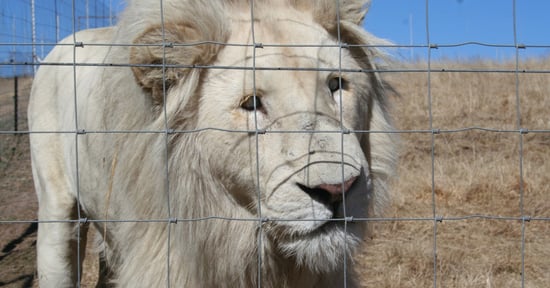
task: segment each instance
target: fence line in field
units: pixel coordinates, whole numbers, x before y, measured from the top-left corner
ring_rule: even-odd
[[[254,72],[262,70],[299,71],[323,71],[364,73],[369,72],[377,72],[382,74],[397,73],[426,73],[427,98],[429,114],[429,128],[417,130],[367,131],[352,130],[332,131],[310,131],[306,133],[339,133],[343,135],[351,133],[380,133],[413,134],[422,133],[431,135],[430,146],[431,152],[431,217],[358,218],[348,217],[330,220],[348,222],[359,221],[374,222],[421,221],[433,223],[433,286],[437,288],[438,278],[438,225],[445,221],[460,221],[478,219],[519,222],[521,226],[521,286],[525,287],[525,231],[526,223],[534,221],[550,221],[550,217],[533,217],[524,213],[524,138],[526,134],[536,133],[549,134],[550,129],[533,129],[523,126],[521,120],[521,96],[519,90],[521,80],[518,75],[550,74],[550,70],[540,69],[523,69],[520,65],[520,51],[525,49],[542,48],[550,48],[550,46],[518,43],[517,39],[516,0],[505,2],[513,5],[513,23],[514,43],[465,42],[449,44],[432,43],[430,37],[430,21],[429,0],[425,0],[426,8],[426,45],[351,45],[343,43],[336,46],[340,50],[359,46],[364,47],[425,49],[427,54],[426,68],[407,67],[403,68],[391,67],[378,70],[351,70],[341,65],[337,68],[256,67],[255,63],[250,67],[205,65],[207,66],[159,65],[146,65],[151,67],[176,68],[250,70]],[[435,167],[435,136],[439,134],[461,133],[468,131],[477,131],[485,133],[507,133],[517,135],[519,142],[518,154],[519,160],[517,164],[519,174],[520,216],[506,216],[486,214],[443,216],[437,214]],[[473,126],[454,129],[442,129],[435,126],[433,118],[432,77],[433,73],[503,73],[515,75],[516,124],[514,129],[500,129],[492,127]],[[515,67],[510,69],[495,68],[469,69],[453,68],[449,69],[433,68],[434,62],[432,50],[472,45],[515,49]],[[60,38],[58,34],[69,34],[70,30],[62,30],[59,26],[37,20],[36,25],[50,27],[50,31],[55,27],[56,34],[55,39],[50,35],[38,41],[21,36],[11,35],[15,41],[11,43],[0,43],[0,47],[13,47],[8,57],[0,53],[0,58],[2,71],[11,69],[14,75],[18,75],[20,70],[25,74],[33,74],[28,69],[37,66],[100,66],[104,67],[133,66],[126,63],[52,63],[38,61],[37,52],[29,51],[29,47],[38,48],[53,47]],[[305,133],[302,131],[232,130],[210,127],[194,130],[173,130],[166,124],[165,129],[155,130],[126,130],[98,131],[81,129],[77,121],[75,130],[61,131],[22,131],[17,129],[17,116],[15,116],[15,130],[0,130],[0,135],[11,134],[54,133],[75,134],[75,144],[78,145],[78,135],[95,134],[115,134],[154,133],[164,135],[167,140],[169,135],[213,131],[254,134],[256,138],[256,159],[260,159],[258,144],[259,135],[269,133]],[[258,218],[233,218],[214,216],[184,219],[170,216],[162,219],[88,219],[80,215],[75,219],[63,221],[40,221],[27,219],[9,220],[0,220],[0,224],[35,223],[72,223],[139,222],[164,223],[168,225],[176,225],[183,222],[206,221],[248,221],[257,222],[259,227],[265,222],[274,221],[297,221],[293,219],[269,219],[262,217],[260,201],[258,204]],[[83,19],[68,15],[80,15],[85,12],[77,12],[74,2],[58,0],[55,5],[55,10],[37,3],[37,9],[44,9],[55,14],[59,25],[59,18],[78,23]],[[169,43],[161,44],[165,50],[172,47],[207,44],[251,46],[254,50],[266,47],[318,47],[314,45],[284,45],[276,43],[255,43],[254,31],[252,26],[253,44],[205,42],[187,44]],[[75,51],[84,46],[114,46],[108,43],[85,43],[74,41],[72,46]],[[21,21],[24,25],[31,26],[31,19],[12,19],[13,22]],[[86,13],[85,27],[90,27],[90,20],[95,18]],[[91,1],[98,7],[105,7],[105,1]],[[109,25],[114,17],[111,15],[107,18],[100,16]],[[259,167],[262,163],[256,162],[256,176],[259,180]],[[258,266],[262,265],[261,253],[258,253]],[[251,5],[251,18],[254,19],[254,5]],[[167,176],[169,167],[167,161],[164,168]],[[6,10],[2,9],[2,17],[8,17]],[[171,235],[167,235],[168,247],[170,247]],[[319,221],[314,219],[301,219],[298,221]],[[76,72],[72,80],[76,86]],[[259,188],[256,195],[261,199]],[[258,245],[263,245],[259,236]],[[170,265],[170,250],[167,265]],[[165,192],[169,196],[167,183]],[[30,0],[20,2],[31,4]],[[166,151],[168,151],[168,141],[166,141]],[[4,29],[0,34],[9,32]]]

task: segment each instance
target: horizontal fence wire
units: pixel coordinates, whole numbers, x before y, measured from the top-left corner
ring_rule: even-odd
[[[254,122],[256,129],[245,130],[210,127],[187,130],[173,129],[168,125],[166,107],[164,107],[164,129],[154,130],[88,130],[76,121],[74,130],[31,131],[27,130],[14,131],[0,130],[0,135],[59,134],[75,135],[74,143],[78,146],[80,136],[91,134],[159,134],[165,137],[166,151],[169,150],[169,136],[179,134],[188,134],[212,131],[251,135],[255,136],[256,180],[260,179],[260,160],[258,138],[265,134],[340,134],[344,137],[349,134],[424,134],[431,135],[430,143],[431,155],[431,215],[427,217],[372,217],[368,218],[348,217],[329,219],[328,222],[405,222],[416,221],[432,223],[433,241],[432,253],[433,259],[433,287],[438,287],[438,266],[440,262],[438,258],[438,225],[447,221],[488,220],[519,222],[521,226],[521,252],[522,262],[521,287],[525,287],[525,227],[527,222],[542,221],[550,221],[550,217],[535,217],[525,214],[523,205],[524,193],[524,137],[528,134],[550,134],[550,129],[532,129],[522,125],[520,112],[521,100],[519,89],[521,81],[518,75],[550,74],[550,69],[523,69],[520,64],[520,51],[527,49],[550,49],[550,45],[535,45],[518,43],[516,32],[516,0],[506,2],[513,5],[514,21],[514,43],[465,42],[446,44],[432,43],[430,37],[430,19],[429,0],[425,0],[426,44],[416,45],[387,44],[381,45],[351,44],[342,43],[335,45],[256,43],[254,36],[254,20],[251,24],[253,43],[249,44],[208,41],[189,43],[170,43],[139,45],[123,43],[93,43],[81,42],[73,35],[73,43],[57,44],[60,36],[45,38],[40,43],[34,42],[26,36],[10,35],[15,42],[0,42],[0,47],[16,47],[8,57],[0,54],[0,70],[14,70],[13,74],[0,74],[2,77],[22,74],[31,74],[34,68],[42,66],[72,67],[74,71],[73,82],[77,86],[76,67],[143,67],[162,68],[163,74],[167,68],[252,71],[253,75],[258,71],[319,71],[339,73],[377,73],[384,74],[407,73],[425,73],[427,77],[426,85],[429,114],[429,122],[426,129],[394,130],[356,130],[350,129],[309,131],[295,130],[260,129],[256,118]],[[150,65],[135,65],[128,63],[79,63],[75,61],[64,63],[41,61],[34,50],[29,52],[29,48],[48,49],[58,46],[65,46],[73,49],[73,56],[81,48],[90,46],[105,47],[119,46],[123,47],[150,46],[162,47],[164,54],[169,49],[201,45],[212,45],[246,47],[250,47],[254,50],[268,48],[305,48],[332,47],[340,50],[357,47],[383,49],[425,49],[427,54],[426,63],[393,63],[388,67],[377,69],[349,69],[340,65],[340,67],[257,67],[254,56],[252,66],[189,65],[174,65],[166,63]],[[485,214],[442,216],[437,213],[435,168],[436,164],[436,136],[442,134],[451,134],[471,132],[516,134],[519,138],[518,159],[518,172],[520,176],[520,210],[518,216],[508,216]],[[433,120],[432,75],[438,73],[499,73],[515,75],[516,122],[514,129],[474,126],[449,129],[436,127]],[[515,67],[506,69],[498,68],[446,68],[436,67],[441,64],[433,59],[431,51],[455,47],[474,46],[515,49]],[[76,219],[58,220],[36,220],[32,219],[12,220],[0,220],[3,225],[27,223],[72,223],[76,224],[97,223],[159,223],[171,226],[184,223],[206,221],[238,221],[258,223],[258,230],[262,233],[262,225],[267,222],[320,221],[316,219],[303,219],[267,218],[262,215],[262,203],[258,200],[258,217],[242,218],[235,218],[212,215],[207,217],[187,218],[177,218],[169,214],[167,218],[151,219],[89,219],[79,214]],[[66,29],[59,33],[67,35],[82,28],[82,21],[88,21],[92,18],[77,18],[85,12],[78,12],[74,1],[59,1],[55,8],[62,12],[58,13],[49,6],[39,6],[34,9],[45,9],[72,23],[72,29]],[[171,214],[169,171],[168,161],[165,161],[165,192],[168,196],[166,206]],[[111,25],[116,17],[112,15],[100,17]],[[255,182],[257,197],[261,199],[260,184]],[[167,271],[174,270],[170,265],[170,251],[168,251]],[[11,20],[15,23],[20,20],[30,26],[30,19]],[[258,253],[258,268],[262,265],[262,254]],[[260,251],[263,244],[261,235],[257,243]],[[167,240],[169,248],[173,237],[169,232]],[[254,5],[251,5],[250,18],[254,19]],[[98,1],[98,7],[107,7],[104,1]],[[170,275],[167,275],[167,287],[170,287]],[[75,112],[77,97],[75,90],[74,100]],[[2,17],[9,17],[3,9]],[[24,57],[15,57],[20,51]],[[80,174],[77,162],[76,176]],[[56,24],[39,24],[47,27]],[[23,1],[30,6],[30,0]],[[107,26],[105,22],[97,27]],[[8,33],[5,28],[0,33]],[[161,10],[163,1],[159,0]],[[259,271],[258,280],[262,277]],[[164,19],[160,20],[164,26]]]
[[[238,221],[245,222],[259,222],[263,223],[274,222],[318,222],[320,219],[306,218],[298,220],[291,218],[260,218],[256,217],[248,218],[244,218],[217,216],[206,216],[208,217],[184,218],[163,218],[153,219],[149,218],[145,219],[92,219],[86,218],[62,220],[0,220],[0,224],[20,224],[43,223],[78,223],[82,224],[91,223],[148,223],[169,223],[173,224],[191,222],[197,222],[211,220]],[[454,216],[418,217],[372,217],[366,218],[349,216],[344,218],[335,218],[323,220],[329,222],[346,222],[350,223],[357,222],[413,222],[417,221],[424,222],[431,222],[435,221],[441,223],[448,221],[481,220],[493,220],[514,221],[525,222],[550,221],[550,217],[511,216],[485,215],[478,214],[474,215]]]
[[[376,69],[353,69],[321,68],[289,67],[265,67],[233,66],[211,65],[179,65],[171,64],[163,66],[164,68],[203,69],[215,70],[213,69],[230,70],[285,71],[307,71],[330,72],[363,73],[379,73],[383,74],[392,73],[419,73],[423,72],[438,73],[492,73],[515,74],[549,74],[550,70],[542,69],[522,69],[518,70],[510,69],[473,69],[439,68],[432,69],[424,68],[385,69],[384,70]],[[119,63],[69,63],[51,62],[31,63],[24,62],[22,63],[7,63],[2,65],[11,66],[40,66],[93,67],[141,67],[162,68],[162,65],[154,64],[141,64]]]
[[[170,129],[166,130],[77,130],[72,130],[28,131],[0,131],[0,135],[5,134],[19,134],[23,135],[32,134],[76,134],[80,135],[93,134],[165,134],[169,135],[176,134],[188,134],[211,131],[245,134],[335,134],[435,134],[448,134],[475,131],[488,132],[492,133],[527,134],[543,134],[550,133],[550,129],[536,129],[530,130],[525,128],[515,129],[504,129],[480,127],[467,127],[455,129],[411,130],[355,130],[351,129],[342,131],[336,130],[319,130],[306,132],[299,130],[248,130],[228,129],[213,127],[206,127],[204,128],[185,130]]]

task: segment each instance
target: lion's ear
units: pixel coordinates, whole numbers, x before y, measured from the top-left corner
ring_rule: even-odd
[[[362,23],[370,5],[370,0],[346,0],[340,1],[338,5],[334,0],[315,1],[305,0],[295,0],[299,6],[311,7],[313,5],[314,9],[313,11],[315,20],[323,26],[328,31],[333,34],[337,33],[338,27],[338,17],[341,22],[347,22],[358,26],[362,26]],[[339,10],[339,16],[337,13]]]
[[[184,77],[194,64],[206,65],[213,60],[208,57],[207,45],[188,45],[203,40],[199,30],[188,24],[167,24],[163,26],[153,26],[136,38],[130,52],[130,62],[135,77],[138,83],[143,89],[151,94],[154,105],[162,105],[164,98],[164,91],[166,91],[180,79]]]
[[[356,25],[361,26],[370,6],[371,0],[345,0],[341,2],[340,8],[341,20],[350,22]]]

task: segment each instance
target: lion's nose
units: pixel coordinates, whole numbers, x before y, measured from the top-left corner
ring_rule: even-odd
[[[323,184],[319,185],[315,188],[324,190],[330,193],[333,197],[335,196],[339,196],[343,194],[348,191],[353,184],[354,184],[358,177],[358,175],[347,180],[343,183],[335,184]]]
[[[306,186],[298,183],[298,186],[311,197],[316,200],[322,203],[328,204],[332,204],[337,203],[342,201],[342,195],[346,193],[356,181],[358,179],[358,175],[347,180],[343,183],[335,184],[321,184],[316,186],[312,188]]]

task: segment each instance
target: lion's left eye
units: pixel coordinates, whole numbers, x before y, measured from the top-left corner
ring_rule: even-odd
[[[344,79],[340,77],[332,77],[328,82],[328,87],[331,92],[332,93],[333,93],[341,89],[346,89],[347,83],[348,82]]]
[[[240,106],[241,108],[247,111],[262,110],[263,110],[263,104],[259,96],[256,96],[250,95],[246,97],[241,101]]]

